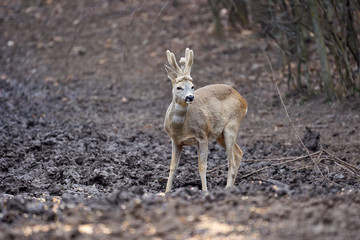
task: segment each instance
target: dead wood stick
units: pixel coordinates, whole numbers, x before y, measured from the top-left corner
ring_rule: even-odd
[[[349,171],[355,175],[359,177],[360,177],[360,169],[357,167],[351,164],[344,161],[337,157],[333,154],[326,150],[323,151],[330,156],[330,157],[333,157],[326,160],[329,160],[334,161],[339,166]]]
[[[349,172],[354,175],[359,176],[354,171],[339,163],[335,161],[334,161],[335,165],[336,165],[345,170]],[[327,159],[329,160],[333,160],[334,159]]]

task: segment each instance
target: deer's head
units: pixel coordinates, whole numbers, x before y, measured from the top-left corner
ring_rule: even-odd
[[[188,48],[186,48],[185,54],[185,58],[181,58],[180,61],[181,67],[179,67],[174,54],[168,50],[166,51],[167,57],[170,66],[164,65],[167,72],[168,77],[171,81],[173,86],[173,96],[176,102],[182,105],[185,104],[190,104],[194,99],[194,86],[192,82],[192,78],[190,75],[193,62],[193,58],[194,54],[193,51]]]

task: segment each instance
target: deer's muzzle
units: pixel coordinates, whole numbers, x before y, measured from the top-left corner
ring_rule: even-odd
[[[194,96],[192,95],[188,95],[190,96],[186,96],[185,101],[186,103],[190,103],[194,100]]]

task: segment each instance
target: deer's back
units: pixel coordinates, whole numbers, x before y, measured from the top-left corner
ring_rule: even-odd
[[[219,101],[232,100],[237,100],[238,104],[242,105],[241,106],[245,104],[246,106],[246,102],[244,98],[232,87],[228,85],[222,84],[211,84],[213,85],[208,85],[204,87],[200,88],[195,91],[195,95],[198,99],[202,101],[205,100],[215,100],[215,99]]]
[[[235,89],[228,85],[222,84],[217,84],[213,85],[209,85],[201,88],[195,91],[195,96],[193,104],[190,106],[188,115],[191,125],[194,126],[193,130],[200,129],[205,129],[203,134],[207,135],[211,138],[216,138],[222,132],[224,128],[230,121],[235,122],[239,125],[247,110],[247,104],[245,100]]]

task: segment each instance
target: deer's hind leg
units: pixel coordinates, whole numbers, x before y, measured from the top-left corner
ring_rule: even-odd
[[[238,170],[240,166],[243,155],[243,153],[239,146],[235,143],[234,146],[235,162],[235,172],[233,180],[233,184],[235,184],[236,177],[238,173]]]
[[[208,139],[205,139],[198,142],[198,159],[199,171],[201,179],[202,187],[202,191],[207,191],[207,186],[206,175],[207,167],[208,149]]]
[[[225,145],[225,149],[227,153],[228,161],[228,172],[227,183],[226,187],[230,187],[234,186],[237,173],[238,169],[239,168],[242,156],[242,153],[240,149],[235,142],[239,125],[237,121],[233,121],[228,123],[224,129],[223,133]]]
[[[226,143],[225,139],[224,132],[216,139],[219,144],[225,149],[227,153],[228,163],[228,172],[227,183],[226,187],[228,187],[232,186],[233,178],[231,173],[234,171],[231,169],[235,169],[236,165],[232,163],[234,162],[234,160],[233,147],[234,143],[231,143],[231,139],[229,137]]]

